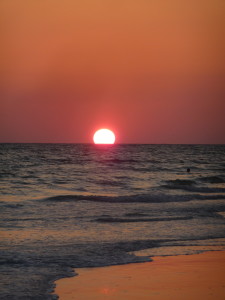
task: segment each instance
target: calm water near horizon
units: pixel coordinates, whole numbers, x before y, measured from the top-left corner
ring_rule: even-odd
[[[50,293],[54,281],[59,278],[73,275],[73,268],[94,267],[151,260],[154,255],[172,255],[197,253],[201,251],[225,249],[225,145],[124,145],[60,144],[0,144],[0,225],[1,229],[0,258],[0,299],[23,299],[42,300],[55,298]],[[189,174],[186,168],[190,168]]]

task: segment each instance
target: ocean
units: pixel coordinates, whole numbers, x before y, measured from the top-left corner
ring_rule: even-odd
[[[0,290],[0,299],[33,300],[58,299],[52,293],[55,279],[76,275],[76,268],[93,267],[149,261],[156,255],[169,255],[190,254],[213,250],[225,250],[225,145],[128,145],[124,144],[106,145],[78,144],[0,144],[0,221],[0,267],[1,271]]]

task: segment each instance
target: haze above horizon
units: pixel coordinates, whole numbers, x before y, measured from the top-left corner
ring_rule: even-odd
[[[1,36],[2,48],[0,76],[1,80],[0,91],[0,142],[91,143],[94,132],[100,128],[109,128],[116,134],[116,143],[170,144],[198,144],[225,143],[225,123],[224,119],[225,105],[225,52],[225,2],[220,0],[140,1],[130,0],[110,1],[100,0],[66,1],[52,0],[46,1],[4,0],[0,2],[2,29]]]

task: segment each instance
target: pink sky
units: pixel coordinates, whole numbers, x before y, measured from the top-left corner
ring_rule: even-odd
[[[63,0],[30,1],[26,0],[1,0],[0,9],[2,22],[1,41],[2,47],[0,76],[1,80],[0,93],[0,142],[91,142],[95,130],[103,127],[114,130],[118,143],[225,143],[225,39],[225,2],[221,0],[189,0],[171,1],[155,0],[151,1],[141,0],[137,1],[131,0]]]

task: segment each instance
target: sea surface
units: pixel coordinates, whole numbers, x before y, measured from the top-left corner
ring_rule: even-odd
[[[172,255],[197,253],[203,251],[225,249],[225,145],[122,145],[62,144],[0,144],[0,240],[0,299],[34,300],[57,299],[51,293],[55,279],[74,275],[73,269],[84,267],[93,267],[144,261],[148,261],[156,255]],[[186,168],[190,168],[189,174]]]

